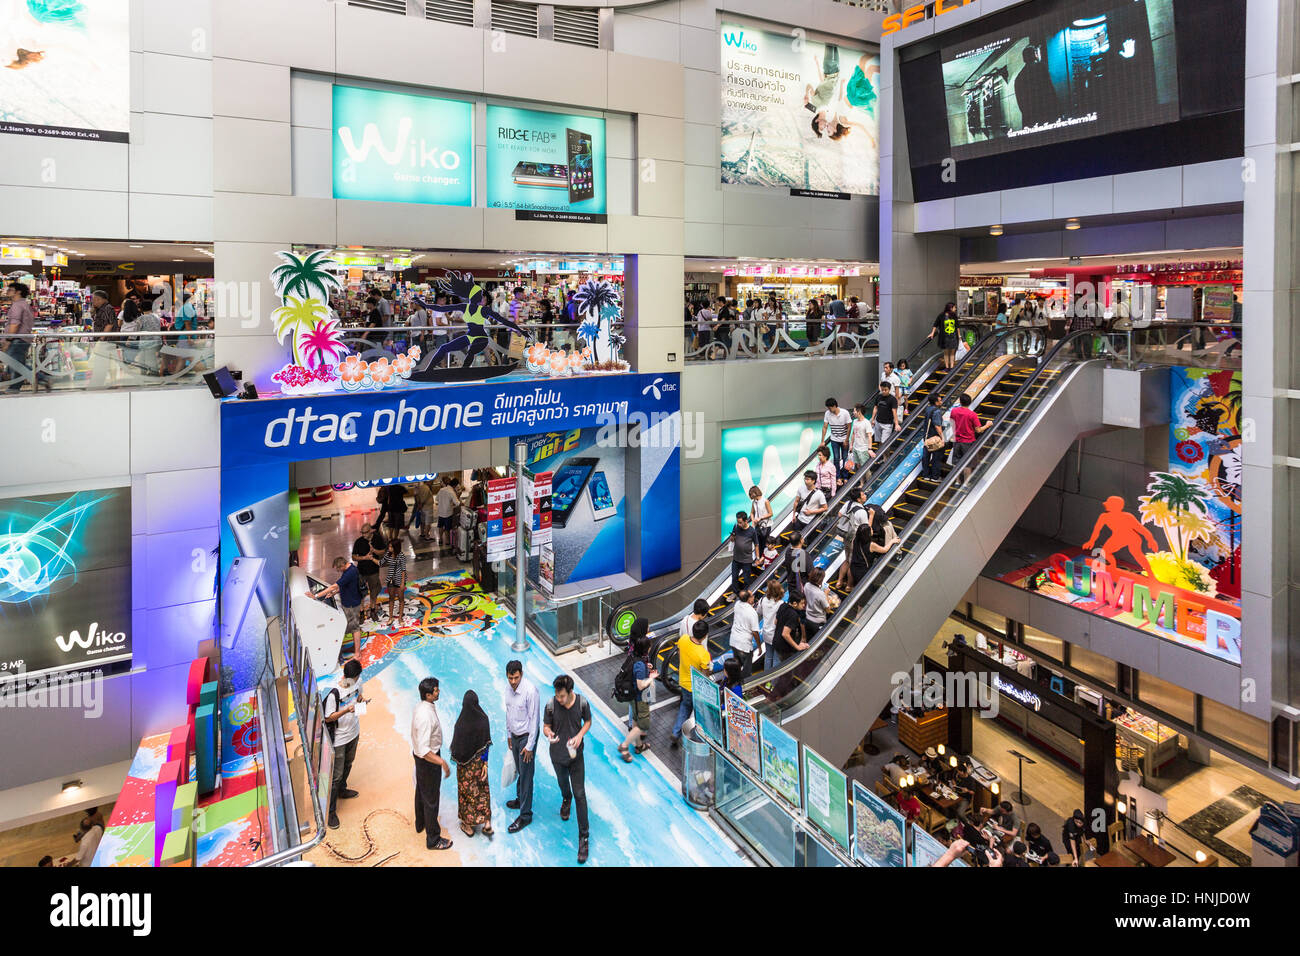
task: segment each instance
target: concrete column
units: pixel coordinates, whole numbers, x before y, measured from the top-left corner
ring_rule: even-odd
[[[275,252],[293,248],[292,240],[278,243],[217,241],[214,245],[215,261],[214,268],[216,296],[215,345],[217,363],[244,371],[245,379],[269,388],[273,386],[269,376],[289,361],[291,346],[287,338],[284,344],[277,342],[270,314],[280,305],[269,273],[279,262]]]
[[[644,373],[680,372],[683,368],[684,257],[680,255],[658,255],[632,254],[625,256],[625,356],[637,371]]]

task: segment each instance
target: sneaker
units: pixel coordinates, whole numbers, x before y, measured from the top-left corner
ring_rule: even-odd
[[[571,800],[565,799],[562,803],[560,810],[560,816],[563,821],[568,821],[570,817]]]
[[[328,820],[328,827],[336,830],[340,828],[340,822],[335,812],[330,812]]]
[[[680,746],[681,737],[675,735],[670,738],[670,745],[672,749],[678,749]]]
[[[582,836],[579,840],[577,858],[578,864],[583,864],[587,861],[589,854],[588,839]]]
[[[359,796],[359,792],[353,789],[348,788],[341,791],[339,797],[343,799],[347,799],[354,798]]]

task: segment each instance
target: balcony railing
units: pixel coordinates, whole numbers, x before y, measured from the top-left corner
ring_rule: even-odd
[[[725,361],[798,356],[814,357],[876,354],[879,347],[877,318],[873,316],[857,319],[837,319],[824,321],[819,329],[810,330],[805,318],[793,318],[771,321],[761,319],[715,324],[706,334],[692,325],[685,328],[685,358],[688,363]]]
[[[210,331],[102,333],[57,330],[30,334],[0,335],[0,394],[17,394],[25,389],[46,390],[91,390],[116,388],[203,385],[202,375],[214,369],[214,334]]]

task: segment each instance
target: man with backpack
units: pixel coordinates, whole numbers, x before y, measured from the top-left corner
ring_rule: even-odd
[[[944,434],[944,424],[943,419],[945,413],[937,388],[929,393],[928,405],[923,413],[926,423],[924,435],[924,450],[920,478],[936,481],[942,480],[943,452],[946,444]]]
[[[363,668],[355,657],[344,663],[342,678],[336,686],[329,689],[322,701],[321,708],[324,715],[325,730],[334,750],[333,770],[328,819],[330,829],[338,829],[340,825],[336,812],[337,802],[340,797],[346,799],[358,796],[358,792],[347,787],[348,776],[355,758],[360,733],[358,705],[367,703],[360,695],[358,682]]]
[[[561,674],[552,682],[556,694],[546,706],[543,721],[543,733],[550,742],[550,755],[562,797],[560,816],[563,821],[569,820],[571,805],[576,801],[578,830],[578,863],[585,863],[588,858],[589,822],[585,783],[584,739],[593,724],[589,703],[575,692],[572,676]]]
[[[853,491],[849,502],[837,523],[837,529],[842,537],[844,558],[837,576],[836,587],[844,592],[853,582],[849,571],[850,561],[850,553],[857,530],[869,520],[866,505],[867,497],[865,489],[860,483]]]
[[[650,726],[650,703],[646,694],[658,676],[658,671],[649,660],[651,641],[646,635],[634,637],[632,645],[614,681],[614,697],[617,702],[629,704],[629,731],[618,748],[621,758],[626,762],[633,762],[630,747],[637,741],[636,752],[641,753],[650,746],[646,741]]]

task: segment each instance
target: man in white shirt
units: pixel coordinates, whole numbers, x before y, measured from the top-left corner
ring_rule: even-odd
[[[458,495],[454,486],[449,483],[443,485],[437,495],[438,533],[438,545],[450,549],[454,546],[454,531],[455,513],[460,503]]]
[[[715,319],[714,312],[706,305],[702,305],[696,313],[697,333],[697,348],[706,346],[710,343]]]
[[[340,825],[336,812],[338,800],[357,797],[358,792],[347,787],[348,776],[355,758],[360,732],[358,704],[364,705],[359,680],[363,669],[360,663],[355,657],[344,663],[342,677],[337,686],[329,689],[321,703],[328,735],[332,729],[332,743],[334,751],[332,782],[328,815],[328,824],[331,829],[338,829]]]
[[[799,512],[794,522],[800,531],[805,529],[827,510],[827,501],[825,495],[816,485],[817,474],[810,470],[805,472],[805,494],[801,500]]]
[[[694,602],[692,612],[683,618],[679,630],[679,638],[692,636],[694,624],[707,618],[710,608],[708,602],[701,598]]]
[[[852,420],[849,411],[840,407],[834,397],[827,399],[825,403],[826,409],[821,438],[822,443],[827,444],[832,453],[832,459],[837,470],[843,467],[848,438]]]
[[[748,679],[752,673],[754,652],[757,648],[761,633],[758,613],[754,605],[754,596],[752,592],[743,588],[737,596],[733,614],[733,622],[730,637],[730,643],[735,659],[741,663],[743,679]]]
[[[524,679],[522,664],[519,660],[510,660],[506,666],[507,690],[505,694],[506,706],[506,724],[508,743],[517,771],[515,799],[507,801],[507,808],[519,811],[519,817],[508,826],[508,832],[515,833],[528,825],[532,818],[532,793],[540,710],[539,692],[532,683]]]
[[[103,828],[97,824],[88,824],[88,820],[82,820],[82,831],[76,855],[76,867],[87,868],[91,866],[98,846],[104,832]]]
[[[411,745],[415,767],[416,785],[414,811],[415,831],[419,833],[426,831],[426,848],[441,850],[451,848],[452,841],[442,837],[439,819],[441,781],[451,773],[449,764],[441,757],[442,731],[436,705],[440,693],[438,679],[426,676],[420,683],[418,689],[420,700],[412,714]]]

